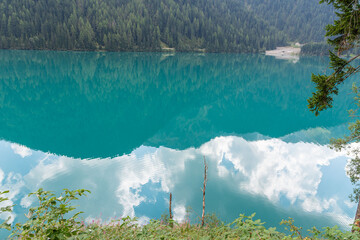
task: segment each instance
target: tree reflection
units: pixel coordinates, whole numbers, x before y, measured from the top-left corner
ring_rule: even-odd
[[[302,59],[297,65],[286,61],[279,61],[263,55],[217,54],[196,54],[128,53],[20,51],[0,51],[0,138],[22,144],[32,148],[74,157],[107,157],[130,152],[135,148],[143,144],[184,149],[193,146],[197,146],[219,135],[240,135],[254,132],[273,137],[278,137],[304,129],[320,126],[329,127],[345,122],[346,116],[339,114],[339,110],[347,106],[349,98],[339,98],[336,108],[316,119],[306,109],[306,99],[313,88],[308,80],[311,72],[318,72],[325,68],[326,64],[321,58]]]

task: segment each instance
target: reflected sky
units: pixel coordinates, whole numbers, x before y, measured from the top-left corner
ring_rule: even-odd
[[[202,205],[203,155],[209,163],[209,176],[206,209],[219,215],[222,220],[230,222],[243,213],[249,215],[254,212],[269,226],[278,226],[281,220],[290,217],[295,218],[296,224],[305,228],[337,225],[346,230],[354,217],[355,207],[346,197],[352,192],[352,186],[344,171],[347,159],[344,153],[335,152],[326,146],[331,137],[341,137],[347,130],[347,109],[352,101],[348,90],[336,98],[333,108],[316,117],[305,107],[314,85],[310,81],[311,73],[319,73],[327,67],[325,58],[302,58],[295,63],[263,55],[221,54],[103,53],[28,51],[0,51],[0,190],[11,190],[7,204],[15,204],[13,216],[15,221],[24,221],[26,208],[34,204],[34,199],[25,196],[41,187],[59,193],[65,188],[74,189],[82,188],[91,190],[92,194],[80,200],[78,209],[84,211],[83,218],[89,221],[100,218],[105,221],[113,217],[136,216],[143,222],[160,217],[168,208],[168,194],[172,192],[174,216],[179,222],[185,219],[187,207],[192,207],[192,221],[200,214]],[[351,89],[350,85],[343,85],[342,89]]]
[[[248,141],[241,137],[229,136],[215,138],[197,148],[190,148],[183,150],[176,150],[164,147],[156,147],[141,146],[128,154],[112,158],[78,159],[30,150],[24,146],[4,141],[0,141],[1,167],[0,174],[1,190],[9,189],[12,193],[7,203],[16,204],[14,215],[16,221],[24,220],[23,213],[34,203],[34,199],[29,198],[24,195],[41,187],[59,192],[64,188],[76,189],[81,188],[89,189],[93,193],[79,201],[79,210],[86,212],[81,216],[88,220],[101,218],[106,221],[112,217],[136,216],[145,222],[152,218],[157,218],[168,209],[168,193],[172,191],[175,220],[181,221],[185,219],[187,205],[194,210],[193,217],[201,213],[203,166],[203,155],[209,163],[209,179],[207,187],[207,211],[216,213],[225,221],[231,221],[241,213],[250,214],[254,212],[270,226],[279,227],[278,222],[292,216],[297,224],[305,228],[338,225],[346,230],[351,223],[356,206],[346,198],[353,188],[344,170],[347,159],[344,154],[336,152],[325,146],[300,141],[293,143],[274,138],[252,141]]]

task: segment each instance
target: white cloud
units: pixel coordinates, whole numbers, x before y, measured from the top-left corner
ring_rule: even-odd
[[[329,165],[331,160],[341,155],[325,146],[309,143],[287,143],[277,139],[273,139],[249,142],[239,137],[218,137],[200,147],[200,151],[218,163],[219,172],[219,176],[225,176],[223,168],[220,164],[223,154],[246,179],[240,184],[240,188],[255,194],[265,195],[270,200],[275,202],[279,200],[280,195],[283,194],[293,203],[298,199],[303,200],[309,196],[315,196],[322,176],[320,167]]]
[[[224,179],[231,184],[232,190],[240,194],[246,192],[265,197],[275,204],[279,203],[280,196],[284,196],[293,204],[298,204],[305,212],[324,213],[336,219],[345,219],[350,218],[340,209],[337,198],[321,198],[318,193],[318,188],[322,178],[321,167],[329,165],[334,158],[345,154],[336,152],[325,146],[305,142],[290,143],[277,139],[272,139],[256,141],[248,141],[239,137],[230,136],[216,138],[202,145],[199,149],[191,148],[182,151],[161,147],[148,152],[144,146],[130,154],[112,158],[83,160],[44,154],[45,158],[39,161],[37,166],[30,170],[23,178],[28,188],[33,192],[40,187],[59,187],[56,185],[70,185],[74,188],[90,188],[94,190],[89,196],[88,200],[81,202],[81,206],[90,216],[98,216],[101,212],[108,215],[112,215],[115,208],[122,217],[128,216],[133,217],[141,213],[135,212],[136,207],[144,203],[155,204],[153,195],[146,195],[141,192],[145,184],[159,184],[160,188],[154,191],[170,192],[177,191],[174,200],[174,219],[181,221],[185,220],[187,202],[193,191],[193,186],[184,187],[179,190],[179,186],[187,182],[193,183],[187,179],[193,175],[201,175],[203,171],[193,168],[202,166],[203,154],[212,166],[216,166],[215,172],[220,180]],[[32,205],[32,199],[22,198],[20,204],[25,207]],[[234,166],[230,169],[222,164],[223,157]],[[4,173],[0,170],[0,179],[4,179]],[[148,218],[143,216],[144,221]]]
[[[293,204],[297,203],[306,212],[322,213],[333,218],[347,226],[349,218],[339,206],[337,198],[323,198],[318,195],[318,188],[322,178],[321,166],[329,166],[329,163],[340,156],[344,156],[344,152],[337,152],[325,146],[312,143],[296,142],[298,143],[287,143],[278,139],[272,139],[256,141],[246,141],[242,138],[230,136],[231,137],[218,137],[201,146],[200,152],[217,163],[218,175],[221,178],[227,178],[241,175],[241,182],[238,183],[239,191],[247,191],[250,193],[264,196],[275,204],[279,202],[280,196],[284,196]],[[229,175],[229,169],[225,170],[221,163],[223,156],[232,163],[237,173],[233,171]]]
[[[184,205],[178,204],[177,206],[176,204],[173,210],[174,214],[174,220],[178,222],[184,222],[186,215],[186,207]]]
[[[116,191],[116,195],[118,199],[118,203],[122,205],[124,209],[123,212],[123,217],[127,216],[134,217],[135,215],[134,207],[139,206],[143,202],[147,201],[146,197],[139,194],[142,186],[150,182],[154,183],[158,183],[163,182],[166,171],[163,162],[153,154],[145,154],[137,160],[134,155],[129,155],[130,161],[129,160],[126,165],[126,168],[121,168],[117,175],[118,186]],[[167,185],[163,187],[167,190]]]
[[[9,199],[0,203],[0,207],[3,207],[10,206],[14,205],[14,200],[19,193],[21,189],[24,185],[22,178],[19,174],[15,174],[11,172],[6,176],[2,169],[0,169],[0,190],[1,192],[6,191],[10,191],[2,197],[8,198]],[[5,212],[0,214],[0,219],[6,220],[10,217],[9,223],[13,222],[16,216],[17,215],[13,212]]]
[[[28,196],[23,197],[20,202],[20,206],[24,208],[28,208],[34,203],[36,199],[35,200],[35,196],[31,195],[33,196],[28,197]]]
[[[51,155],[47,154],[46,155],[43,159],[39,161],[38,165],[37,165],[32,169],[30,171],[24,178],[26,179],[28,185],[32,186],[34,191],[38,189],[39,187],[44,181],[56,178],[57,175],[60,175],[67,172],[71,169],[71,163],[70,158],[64,157],[62,156],[55,159],[51,163],[47,163],[47,159]]]
[[[13,149],[14,153],[19,155],[23,158],[27,157],[32,155],[32,151],[28,148],[22,145],[17,144],[13,143],[11,145],[11,149]]]
[[[350,201],[348,199],[344,201],[344,203],[348,208],[352,208],[356,206],[356,204],[355,203]]]
[[[117,209],[118,213],[122,212],[121,217],[129,216],[135,218],[135,212],[134,208],[145,202],[154,203],[154,198],[149,198],[146,196],[141,195],[141,190],[144,185],[148,183],[161,183],[161,188],[157,191],[167,191],[169,188],[165,180],[167,172],[161,158],[157,157],[156,153],[145,153],[142,155],[136,154],[124,155],[119,157],[103,159],[91,159],[85,160],[68,158],[63,156],[59,157],[48,155],[33,168],[24,178],[29,189],[33,191],[52,182],[62,181],[67,181],[74,178],[78,179],[73,187],[81,185],[77,188],[95,189],[88,197],[96,199],[104,199],[106,203],[102,208],[94,211],[100,214],[104,211],[111,212],[105,208]],[[33,202],[25,196],[21,201],[21,205],[28,207]],[[93,203],[86,204],[94,210],[99,203]],[[53,187],[46,190],[54,190]],[[69,184],[72,184],[70,180]]]
[[[314,196],[310,196],[310,197],[304,199],[303,203],[302,204],[303,209],[308,212],[316,212],[321,213],[325,210],[327,210],[331,208],[337,208],[337,203],[336,199],[333,198],[322,200]]]

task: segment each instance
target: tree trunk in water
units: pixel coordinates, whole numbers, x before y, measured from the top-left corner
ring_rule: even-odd
[[[205,157],[204,155],[204,177],[203,190],[202,188],[203,192],[203,202],[202,217],[202,221],[201,225],[202,227],[204,226],[205,214],[205,193],[207,178],[207,169],[208,169]]]
[[[169,224],[172,228],[173,225],[173,221],[172,223],[173,218],[172,213],[172,193],[170,193],[169,202]]]

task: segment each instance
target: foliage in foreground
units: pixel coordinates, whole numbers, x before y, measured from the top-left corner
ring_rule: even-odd
[[[360,2],[357,0],[321,0],[320,3],[326,3],[332,5],[336,11],[337,18],[332,25],[328,25],[326,29],[326,36],[329,37],[328,42],[336,52],[330,51],[329,54],[331,74],[324,74],[312,75],[312,81],[315,85],[316,90],[308,100],[308,108],[317,115],[322,111],[332,107],[333,101],[333,96],[338,94],[340,85],[347,79],[357,74],[360,70],[360,66],[359,62],[360,56],[358,49],[360,45]],[[356,110],[350,110],[350,116],[356,120],[349,124],[350,135],[340,138],[331,140],[331,147],[337,150],[341,150],[345,149],[352,153],[353,157],[347,167],[347,174],[349,175],[354,186],[353,194],[350,196],[352,201],[358,201],[360,194],[360,147],[351,148],[351,143],[360,143],[360,122],[358,113],[360,105],[359,92],[355,84],[353,90],[355,94],[355,99]],[[350,50],[354,52],[355,56],[349,57],[341,55]]]
[[[321,231],[314,228],[308,231],[309,233],[307,237],[302,236],[301,228],[295,226],[293,219],[283,220],[280,224],[285,225],[287,230],[291,233],[287,235],[276,230],[276,228],[266,228],[261,220],[254,220],[255,213],[248,217],[242,214],[230,224],[225,224],[214,217],[214,215],[207,215],[204,228],[197,224],[190,224],[187,220],[183,223],[178,223],[172,220],[152,220],[146,225],[139,225],[136,218],[132,218],[128,217],[101,224],[100,221],[89,223],[85,223],[78,218],[79,212],[73,215],[69,214],[76,208],[70,203],[82,196],[90,192],[83,189],[71,191],[67,189],[58,197],[51,192],[40,189],[29,196],[34,195],[38,198],[39,204],[37,207],[30,208],[27,215],[28,219],[25,223],[18,223],[14,226],[6,225],[0,225],[0,228],[6,228],[13,231],[9,239],[102,239],[286,239],[355,239],[360,239],[360,235],[359,228],[355,227],[353,232],[346,232],[339,230],[336,226],[332,228],[326,227]],[[0,208],[0,214],[6,212],[11,211],[11,207]],[[0,201],[4,201],[5,197],[1,195],[9,192],[2,192],[0,195]]]
[[[12,236],[16,239],[30,239],[34,238],[43,239],[66,239],[80,234],[83,232],[82,227],[77,216],[82,212],[78,212],[67,219],[65,215],[74,210],[76,208],[69,203],[73,200],[77,200],[79,196],[86,195],[87,191],[89,193],[91,192],[83,189],[71,191],[67,189],[57,198],[53,192],[44,191],[41,187],[37,192],[31,193],[30,192],[29,197],[35,194],[39,202],[39,206],[35,207],[29,209],[29,213],[25,216],[29,219],[24,224],[17,223],[13,230]]]
[[[9,223],[11,217],[8,217],[7,219],[0,224],[0,229],[3,228],[9,230],[11,230],[11,225]],[[7,206],[3,207],[0,207],[0,213],[12,212],[12,207],[14,206]],[[0,204],[8,200],[8,198],[3,196],[5,194],[9,193],[9,191],[2,191],[4,192],[0,192]]]

